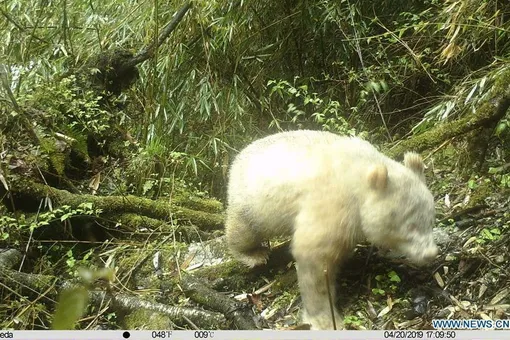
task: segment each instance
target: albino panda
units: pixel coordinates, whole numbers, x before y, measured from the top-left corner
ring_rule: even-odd
[[[432,233],[435,216],[433,197],[425,184],[423,162],[418,154],[406,153],[403,165],[383,155],[367,142],[357,138],[343,137],[327,132],[311,131],[295,131],[275,134],[254,142],[239,153],[232,165],[229,178],[226,229],[227,242],[232,253],[249,267],[266,263],[269,249],[262,244],[274,236],[292,236],[291,251],[297,265],[298,280],[304,308],[304,322],[309,323],[313,329],[333,329],[325,272],[328,272],[330,291],[335,299],[335,282],[337,270],[342,261],[358,242],[365,239],[379,247],[398,250],[416,264],[422,264],[435,258],[438,252]],[[335,309],[336,325],[342,327],[341,318]]]

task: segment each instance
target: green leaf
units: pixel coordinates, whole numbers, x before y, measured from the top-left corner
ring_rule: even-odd
[[[397,273],[394,271],[392,271],[388,273],[388,277],[389,277],[391,282],[401,282],[401,280]]]
[[[84,209],[92,210],[93,208],[93,204],[90,202],[83,202],[85,203],[81,203],[78,207]]]
[[[495,130],[494,134],[499,137],[508,129],[508,123],[504,121],[500,121],[502,122],[499,122]]]
[[[372,293],[376,295],[385,295],[385,291],[381,289],[377,288],[372,288]]]
[[[471,179],[471,180],[468,181],[468,187],[471,189],[475,189],[477,186],[476,181]]]
[[[482,237],[485,239],[489,240],[493,240],[495,239],[493,234],[486,228],[485,228],[480,232]]]
[[[88,303],[88,291],[82,287],[78,287],[66,290],[61,293],[55,314],[53,320],[52,329],[57,330],[71,330],[75,328],[75,324],[84,313]]]
[[[155,181],[153,180],[147,180],[143,185],[142,189],[143,195],[145,195],[154,187],[155,183]]]
[[[63,214],[60,218],[61,223],[62,222],[66,220],[71,216],[72,216],[72,213],[67,213]]]
[[[489,230],[491,231],[490,232],[495,235],[501,235],[501,232],[499,228],[493,228]]]

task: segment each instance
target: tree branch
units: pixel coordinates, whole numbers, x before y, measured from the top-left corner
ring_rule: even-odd
[[[133,67],[138,64],[153,57],[156,49],[163,44],[163,43],[182,20],[187,11],[192,7],[192,3],[188,2],[176,13],[170,22],[161,32],[157,40],[152,42],[147,46],[141,50],[130,60],[124,65],[125,68],[129,68]]]

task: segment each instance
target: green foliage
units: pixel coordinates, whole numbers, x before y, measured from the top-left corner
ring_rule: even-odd
[[[136,52],[153,42],[183,3],[178,1],[69,1],[5,0],[0,5],[0,14],[5,19],[0,26],[0,59],[9,67],[12,77],[9,84],[17,102],[27,112],[41,145],[24,140],[28,130],[20,124],[19,113],[4,88],[0,92],[1,139],[2,153],[0,164],[9,182],[8,170],[42,169],[41,164],[50,164],[58,175],[64,172],[68,145],[55,137],[58,132],[73,139],[73,149],[87,154],[87,135],[106,135],[119,122],[141,144],[132,162],[109,172],[128,183],[123,191],[154,197],[172,193],[176,187],[202,194],[193,188],[202,182],[224,188],[225,170],[237,150],[253,139],[273,131],[303,128],[323,129],[347,135],[371,132],[371,138],[386,140],[408,131],[409,126],[414,126],[413,133],[421,133],[437,123],[475,112],[499,84],[508,84],[510,47],[510,2],[491,0],[470,1],[390,0],[374,4],[368,1],[245,1],[223,0],[197,1],[177,28],[158,49],[154,57],[139,65],[140,78],[131,92],[123,95],[111,110],[105,104],[106,100],[70,74],[100,52],[120,46]],[[62,207],[34,216],[0,216],[0,240],[16,244],[31,231],[53,222],[67,223],[75,216],[101,214],[90,205],[76,208]],[[62,261],[69,275],[89,260],[90,252],[81,259],[77,250],[56,243],[52,248]],[[401,278],[394,272],[376,276],[375,295],[393,294],[399,285]],[[85,301],[77,300],[75,310],[60,312],[70,318],[55,321],[54,328],[71,327],[80,316]],[[504,227],[499,225],[481,230],[478,239],[481,244],[499,239]],[[509,188],[510,179],[505,167],[491,169],[492,176],[503,187]],[[507,115],[495,128],[494,134],[502,143],[508,139],[509,121]],[[22,132],[22,147],[6,145],[3,136],[12,130]],[[33,325],[34,314],[48,313],[38,304],[32,303],[22,326]],[[481,189],[476,177],[467,184],[470,189]],[[357,327],[358,318],[354,317],[345,322]],[[12,304],[9,308],[22,311],[26,306]],[[502,148],[502,159],[506,159],[506,149]]]
[[[504,166],[496,167],[491,167],[487,173],[492,174],[494,179],[499,182],[499,185],[503,188],[510,188],[510,173],[507,173],[508,169],[508,166],[502,165]]]
[[[60,295],[56,311],[54,317],[52,327],[55,330],[69,330],[74,329],[75,323],[84,313],[88,302],[88,291],[83,287],[76,287],[63,291]]]
[[[475,190],[477,186],[478,186],[477,181],[476,179],[470,179],[468,182],[468,187],[473,190],[474,188]]]
[[[0,240],[4,241],[10,239],[11,235],[13,229],[18,227],[18,222],[16,219],[6,215],[2,215],[1,217],[0,215]]]
[[[46,84],[42,84],[35,87],[33,92],[27,95],[23,98],[27,105],[33,106],[41,111],[44,115],[45,119],[53,121],[55,127],[63,127],[68,131],[77,131],[90,133],[100,135],[110,128],[111,124],[110,115],[106,110],[102,109],[100,103],[102,97],[97,95],[93,90],[82,90],[77,81],[75,76],[69,76],[55,83]]]
[[[375,295],[380,295],[384,296],[386,294],[384,290],[379,288],[372,288],[372,293]]]
[[[287,118],[288,121],[298,126],[302,126],[311,121],[324,130],[352,136],[356,135],[356,131],[350,125],[344,117],[345,111],[337,100],[323,100],[316,92],[310,93],[307,85],[295,86],[284,80],[270,80],[267,84],[269,91],[269,99],[275,96],[287,105],[286,115],[273,115],[273,119],[269,126],[275,125],[279,127],[281,123]],[[295,78],[294,83],[299,79]]]
[[[128,180],[129,191],[138,195],[159,197],[162,191],[167,193],[172,191],[172,185],[182,176],[186,173],[185,169],[191,169],[193,175],[197,174],[199,165],[204,165],[203,161],[185,153],[169,150],[165,143],[160,139],[153,139],[144,147],[140,147],[134,156],[126,172]],[[177,173],[179,177],[174,176]]]
[[[66,263],[68,267],[68,268],[72,269],[74,268],[76,264],[76,260],[74,257],[72,249],[69,249],[66,254]]]
[[[377,284],[377,288],[372,288],[372,293],[375,295],[380,295],[385,296],[383,295],[395,293],[401,280],[397,273],[392,270],[385,275],[377,275],[375,278]]]
[[[26,162],[28,168],[49,171],[61,176],[65,176],[64,172],[68,167],[71,151],[80,155],[81,159],[88,160],[87,136],[104,136],[108,134],[118,117],[110,115],[101,106],[101,97],[96,95],[91,90],[83,91],[73,75],[55,82],[43,83],[35,83],[31,89],[19,96],[18,103],[27,110],[26,114],[34,128],[34,133],[37,137],[37,142],[32,138],[27,138],[25,128],[18,132],[19,127],[14,128],[13,134],[20,133],[22,138],[11,140],[9,157],[21,159]],[[15,109],[10,116],[10,123],[14,124],[18,114]],[[48,169],[49,164],[52,169]]]
[[[24,215],[20,215],[17,219],[6,215],[0,216],[0,239],[7,240],[11,240],[16,244],[18,244],[20,239],[19,235],[28,232],[32,232],[39,227],[46,226],[55,221],[59,221],[65,223],[74,217],[81,216],[97,216],[101,214],[102,210],[93,207],[92,203],[83,203],[74,209],[68,205],[64,205],[58,208],[45,212],[39,214],[34,217],[27,217]]]
[[[103,280],[111,283],[114,279],[114,271],[111,269],[105,269],[94,271],[93,270],[81,269],[78,275],[84,283],[64,290],[60,294],[56,310],[53,316],[52,330],[71,330],[75,328],[75,324],[85,312],[88,304],[89,296],[89,291],[91,288],[91,284],[96,280]],[[115,317],[115,313],[108,313],[107,320]],[[87,255],[84,259],[84,262],[87,258]]]
[[[345,316],[343,321],[346,326],[354,326],[354,328],[358,328],[358,327],[363,325],[363,321],[358,317],[353,315],[349,315]]]
[[[40,145],[43,153],[47,155],[51,163],[57,174],[61,175],[64,173],[65,163],[66,158],[64,154],[61,150],[58,150],[54,139],[52,138],[44,137],[40,139]]]
[[[510,188],[510,174],[504,174],[506,175],[501,175],[501,179],[500,184],[502,187]]]
[[[476,112],[481,103],[487,100],[490,93],[500,79],[507,79],[510,69],[507,63],[495,62],[490,68],[474,74],[470,73],[463,79],[457,83],[452,92],[456,94],[444,98],[438,103],[430,108],[426,111],[422,120],[412,128],[414,133],[419,133],[424,131],[436,122],[446,121],[457,118],[461,115]],[[504,136],[508,125],[508,118],[503,118],[494,131],[494,134],[499,137]]]
[[[82,1],[43,4],[34,0],[9,0],[0,5],[9,18],[0,29],[0,57],[13,67],[15,93],[22,97],[33,92],[35,85],[48,90],[40,98],[43,107],[56,109],[49,119],[61,119],[79,131],[103,132],[113,121],[123,121],[143,145],[157,139],[168,150],[184,153],[188,157],[182,165],[186,175],[192,174],[203,180],[219,172],[231,153],[264,131],[305,127],[326,129],[344,134],[368,130],[383,122],[383,134],[370,137],[385,139],[414,125],[413,133],[420,133],[437,122],[473,112],[485,98],[493,83],[508,66],[510,21],[505,13],[510,12],[510,3],[492,0],[443,2],[435,0],[417,1],[392,0],[379,3],[338,1],[288,2],[216,0],[194,2],[193,7],[165,43],[159,47],[155,57],[140,66],[140,79],[130,95],[134,100],[128,111],[111,118],[96,105],[102,99],[90,93],[78,92],[72,77],[55,84],[50,80],[107,48],[122,46],[136,52],[154,40],[182,3],[177,1],[132,3],[108,0],[93,4]],[[508,130],[505,120],[494,130],[497,136]],[[158,183],[148,183],[145,190],[151,191]],[[271,92],[273,87],[280,87],[282,98],[278,92]]]
[[[497,228],[483,228],[480,232],[476,241],[479,243],[483,244],[489,242],[498,240],[501,236],[501,231],[500,229],[496,227]]]
[[[93,216],[97,216],[102,213],[102,209],[94,208],[92,203],[81,203],[78,207],[74,209],[68,205],[64,205],[59,208],[52,211],[43,213],[39,215],[40,219],[44,219],[45,220],[50,221],[54,219],[58,219],[62,222],[69,219],[74,216],[81,216],[86,215]]]
[[[74,151],[78,152],[86,158],[88,157],[88,153],[87,136],[84,132],[77,130],[76,126],[72,127],[68,125],[64,125],[60,127],[61,132],[66,136],[70,137],[73,141],[72,146]]]
[[[401,281],[400,277],[398,275],[395,271],[389,271],[387,275],[390,281],[391,282],[400,283]]]

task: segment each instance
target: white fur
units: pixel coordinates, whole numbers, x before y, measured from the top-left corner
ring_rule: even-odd
[[[234,255],[249,266],[253,266],[265,263],[269,251],[260,243],[276,236],[292,236],[292,253],[298,265],[298,279],[306,312],[303,318],[311,323],[313,329],[332,329],[331,313],[326,288],[328,284],[334,294],[337,268],[356,243],[365,238],[378,246],[397,249],[416,263],[422,263],[433,259],[438,251],[432,236],[432,226],[434,222],[434,199],[424,182],[422,160],[417,154],[406,155],[407,167],[386,157],[367,142],[357,138],[341,137],[331,133],[314,131],[295,131],[276,134],[254,142],[240,152],[233,163],[230,172],[226,229],[227,240]],[[341,328],[341,321],[335,309],[337,324]],[[324,269],[328,271],[329,283],[325,280]]]

